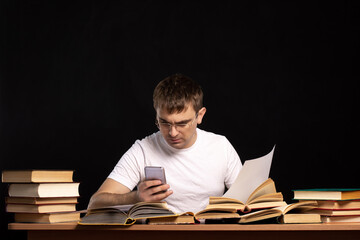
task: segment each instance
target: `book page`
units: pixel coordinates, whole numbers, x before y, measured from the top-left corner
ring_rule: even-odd
[[[237,178],[233,184],[223,196],[224,197],[232,198],[237,199],[244,203],[245,203],[253,191],[269,177],[270,169],[275,146],[274,146],[272,150],[266,155],[256,159],[246,161],[241,169]]]

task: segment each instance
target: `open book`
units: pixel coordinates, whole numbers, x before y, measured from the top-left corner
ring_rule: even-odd
[[[258,221],[267,219],[272,218],[278,218],[288,214],[287,213],[291,211],[292,212],[296,211],[297,213],[295,214],[304,214],[311,209],[316,207],[318,202],[314,201],[303,201],[305,202],[300,202],[289,204],[287,205],[274,208],[265,209],[257,211],[242,215],[241,216],[238,222],[241,223],[246,223]],[[320,222],[320,214],[318,218]]]
[[[255,222],[268,219],[275,219],[274,223],[275,222],[282,223],[321,223],[321,214],[314,214],[311,210],[317,206],[316,201],[304,201],[290,204],[286,204],[278,207],[266,208],[248,213],[244,214],[240,214],[236,212],[229,210],[228,213],[215,211],[204,212],[192,215],[191,213],[187,213],[182,215],[155,219],[149,219],[149,224],[184,224],[195,223],[195,220],[211,220],[215,219],[219,220],[221,219],[226,221],[227,218],[231,219],[230,223],[248,223]],[[191,216],[195,217],[193,219],[189,218]]]
[[[165,202],[155,202],[157,203],[149,202],[141,202],[131,205],[123,205],[111,206],[107,207],[88,210],[87,214],[79,220],[79,224],[84,225],[132,225],[136,220],[154,218],[173,216],[176,216],[176,214],[170,210]]]
[[[237,199],[224,197],[210,197],[209,201],[209,205],[202,211],[196,214],[199,219],[205,213],[212,211],[220,212],[221,211],[228,211],[235,212],[239,211],[243,213],[251,212],[253,210],[268,208],[277,207],[286,205],[286,201],[283,201],[283,196],[281,192],[276,192],[275,184],[273,180],[269,178],[254,190],[249,197],[245,203]]]
[[[264,156],[254,159],[245,161],[245,162],[235,181],[225,194],[221,197],[210,197],[208,206],[202,211],[194,215],[199,219],[210,218],[231,218],[235,215],[229,213],[244,212],[249,212],[255,209],[261,209],[287,205],[283,200],[282,193],[276,191],[275,184],[273,180],[269,176],[272,159],[275,147],[275,145],[270,152]],[[224,212],[224,215],[219,213]]]
[[[240,213],[246,213],[253,210],[283,206],[287,203],[283,201],[283,197],[281,193],[276,191],[275,184],[272,179],[268,178],[274,150],[275,147],[266,155],[256,159],[246,161],[241,169],[237,178],[233,184],[225,194],[221,197],[210,197],[208,206],[202,211],[195,213],[185,213],[177,217],[180,222],[184,222],[186,218],[184,216],[192,215],[196,220],[210,219],[240,218]],[[176,222],[174,217],[149,221],[158,224],[166,224],[167,219],[171,225]]]

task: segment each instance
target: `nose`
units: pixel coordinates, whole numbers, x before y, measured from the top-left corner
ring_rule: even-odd
[[[169,129],[169,135],[172,137],[176,137],[174,136],[178,135],[178,132],[175,125],[171,125]]]

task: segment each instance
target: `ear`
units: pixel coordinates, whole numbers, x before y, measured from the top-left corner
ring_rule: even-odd
[[[201,124],[202,122],[202,120],[206,112],[206,108],[204,107],[200,109],[198,113],[197,122],[197,124]]]

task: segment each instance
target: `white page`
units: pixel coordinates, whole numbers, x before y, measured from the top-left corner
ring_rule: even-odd
[[[247,199],[256,188],[266,180],[269,178],[270,169],[275,145],[272,150],[266,155],[256,159],[246,161],[241,169],[237,178],[233,184],[223,196],[229,198],[237,199],[246,204]]]

